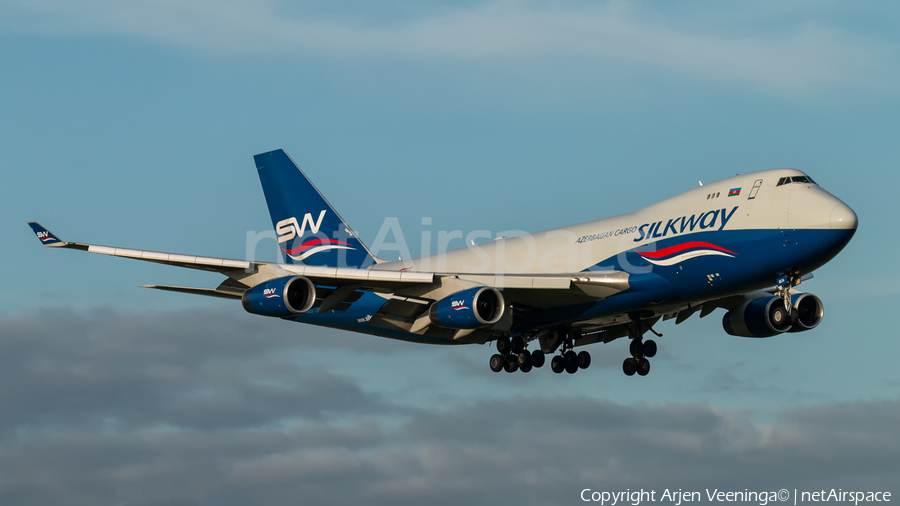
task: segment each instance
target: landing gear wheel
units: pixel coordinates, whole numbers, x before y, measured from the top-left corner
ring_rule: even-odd
[[[642,357],[644,353],[644,349],[643,342],[639,339],[632,339],[629,349],[632,356],[636,358]]]
[[[544,365],[545,361],[545,355],[541,350],[537,350],[531,353],[532,365],[536,368],[540,368]]]
[[[504,369],[505,363],[504,357],[500,354],[496,354],[490,357],[490,369],[494,372],[499,372]]]
[[[523,350],[518,356],[518,364],[521,369],[525,372],[526,365],[529,371],[533,365],[533,361],[531,353],[527,350]]]
[[[529,363],[522,365],[520,367],[521,372],[526,373],[531,371],[533,366]]]
[[[511,339],[511,353],[516,354],[520,354],[525,348],[525,340],[521,336],[517,336]]]
[[[502,337],[497,340],[497,350],[500,354],[505,356],[509,354],[511,345],[508,337]]]
[[[557,355],[552,358],[551,363],[551,368],[553,372],[558,374],[563,372],[565,369],[565,361],[562,356]]]
[[[517,371],[519,367],[517,356],[509,355],[505,359],[505,364],[504,368],[508,373],[512,373]]]
[[[645,359],[640,359],[638,362],[637,374],[641,376],[645,376],[649,373],[650,369],[650,365],[649,360]]]
[[[574,374],[578,369],[578,358],[575,352],[570,350],[564,354],[565,366],[565,370],[570,374]]]
[[[643,343],[643,353],[645,357],[650,358],[654,357],[657,352],[657,344],[652,340],[648,340]]]
[[[633,358],[630,357],[624,360],[623,369],[624,373],[628,376],[633,376],[637,369],[637,361]]]
[[[590,354],[586,351],[582,351],[577,354],[578,366],[582,369],[586,369],[590,366],[591,362],[591,358]]]

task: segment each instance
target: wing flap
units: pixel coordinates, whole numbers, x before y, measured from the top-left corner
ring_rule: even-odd
[[[386,271],[369,269],[341,268],[310,266],[299,264],[281,264],[280,268],[288,272],[307,277],[317,283],[321,282],[324,284],[337,282],[341,284],[348,282],[354,282],[366,287],[383,288],[395,287],[399,285],[423,283],[427,284],[434,283],[436,273],[426,272]]]
[[[551,276],[517,275],[512,274],[504,275],[489,275],[467,274],[460,274],[456,276],[461,279],[501,289],[507,288],[514,289],[567,289],[571,286],[572,280],[572,276]]]

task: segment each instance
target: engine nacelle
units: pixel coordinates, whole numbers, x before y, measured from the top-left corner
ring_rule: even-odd
[[[245,310],[251,313],[267,316],[280,317],[285,317],[303,313],[312,308],[315,302],[315,285],[307,278],[300,276],[289,276],[266,281],[245,291],[242,297],[242,304]]]
[[[822,321],[824,314],[824,307],[820,299],[814,295],[807,293],[801,293],[791,295],[793,307],[792,315],[794,323],[789,332],[799,332],[809,330],[815,328]]]
[[[429,316],[432,323],[437,326],[455,329],[473,329],[493,324],[500,320],[504,312],[505,303],[500,291],[490,287],[474,287],[456,293],[440,300],[431,306]]]
[[[746,302],[726,313],[723,318],[723,328],[729,335],[760,338],[773,336],[782,333],[791,329],[793,323],[792,316],[788,314],[782,298],[774,296],[760,298]]]

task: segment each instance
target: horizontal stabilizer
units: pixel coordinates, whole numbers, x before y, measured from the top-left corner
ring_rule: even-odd
[[[242,294],[232,291],[227,291],[216,289],[185,287],[161,285],[142,285],[142,287],[168,291],[185,293],[232,299],[240,299]]]

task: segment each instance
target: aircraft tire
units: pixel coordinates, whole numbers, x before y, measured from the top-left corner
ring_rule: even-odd
[[[586,351],[582,351],[577,354],[578,360],[578,366],[582,369],[586,369],[590,366],[591,362],[591,358],[590,354]]]
[[[517,371],[519,367],[517,356],[509,355],[505,359],[505,364],[504,368],[508,373],[512,373]]]
[[[510,353],[510,349],[511,345],[508,337],[502,337],[497,340],[497,345],[496,345],[498,353],[504,356],[508,355]]]
[[[637,371],[638,375],[645,376],[649,373],[650,369],[650,362],[646,358],[639,360]]]
[[[565,364],[565,370],[570,374],[574,374],[578,369],[578,358],[576,353],[570,350],[564,354]]]
[[[653,340],[648,340],[643,343],[643,353],[645,357],[650,358],[654,357],[657,352],[657,343]]]
[[[493,354],[490,359],[490,368],[494,373],[499,372],[504,369],[505,363],[504,357],[499,354]]]
[[[631,357],[624,360],[623,367],[623,372],[628,376],[633,376],[637,369],[637,364],[635,359]]]
[[[519,368],[523,373],[527,373],[531,371],[533,366],[529,363],[525,363],[527,364],[520,366],[520,368]]]
[[[558,374],[563,372],[565,369],[565,359],[559,355],[555,355],[551,361],[551,368],[553,372]]]
[[[521,336],[517,336],[511,339],[511,353],[516,354],[520,354],[525,348],[525,341]]]
[[[527,365],[530,369],[533,365],[533,361],[531,353],[527,350],[523,350],[523,351],[519,353],[517,357],[518,363],[520,368],[523,368]]]
[[[638,339],[632,339],[629,348],[632,357],[639,358],[644,355],[644,346],[642,340]]]
[[[545,354],[541,350],[537,350],[531,353],[532,365],[536,368],[540,368],[544,365],[545,361]]]

